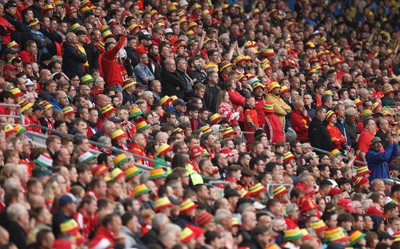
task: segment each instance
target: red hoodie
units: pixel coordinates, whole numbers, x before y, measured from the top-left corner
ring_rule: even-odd
[[[122,48],[126,39],[126,35],[123,35],[120,39],[115,47],[109,51],[104,53],[101,59],[101,67],[103,71],[104,77],[104,79],[106,83],[106,87],[110,87],[116,85],[120,85],[122,88],[123,80],[119,63],[117,62],[115,58],[120,49]]]

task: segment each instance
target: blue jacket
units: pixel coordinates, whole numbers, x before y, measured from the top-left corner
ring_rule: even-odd
[[[366,160],[368,164],[368,168],[372,171],[370,175],[369,180],[370,182],[375,179],[377,178],[381,178],[385,179],[390,178],[388,166],[388,163],[398,156],[398,145],[396,144],[388,144],[387,149],[386,147],[385,152],[378,152],[370,149],[367,153],[366,156]]]

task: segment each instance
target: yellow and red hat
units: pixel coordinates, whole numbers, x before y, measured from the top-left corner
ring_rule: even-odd
[[[121,178],[125,176],[125,173],[119,168],[114,168],[111,172],[111,178],[113,179],[117,179]]]
[[[172,147],[170,145],[166,144],[163,144],[159,146],[156,151],[157,151],[157,155],[160,156],[164,156],[167,152],[172,150]]]
[[[225,60],[221,62],[219,66],[219,71],[221,72],[225,69],[229,67],[231,67],[235,64],[230,63],[228,60]]]
[[[336,115],[336,113],[334,111],[330,110],[326,113],[326,118],[325,116],[326,121],[330,121],[328,120],[334,116],[332,115]]]
[[[190,228],[186,227],[181,231],[180,235],[180,239],[182,243],[186,243],[190,241],[190,240],[195,238],[195,234]]]
[[[169,105],[169,104],[172,100],[172,98],[166,95],[167,96],[165,96],[162,98],[161,98],[160,102],[163,107],[165,107]]]
[[[263,185],[260,184],[262,183],[257,183],[255,184],[249,188],[250,194],[252,197],[256,196],[260,193],[267,190],[266,189]]]
[[[161,197],[155,200],[155,207],[154,211],[157,212],[158,212],[163,209],[167,207],[171,207],[173,206],[168,197]]]
[[[78,224],[75,219],[71,219],[69,220],[64,222],[60,224],[60,229],[61,233],[66,234],[76,235],[79,232],[80,228]]]
[[[47,101],[42,101],[38,104],[43,107],[44,111],[46,111],[53,108],[54,106]]]
[[[120,139],[128,136],[126,132],[125,133],[122,129],[118,129],[111,133],[112,140],[115,140],[116,141]]]
[[[27,99],[25,99],[21,100],[19,103],[18,101],[18,105],[20,105],[20,108],[21,112],[25,112],[26,111],[34,105],[33,103],[27,101]]]
[[[272,102],[265,102],[264,105],[264,111],[267,113],[274,113],[274,109],[273,107],[274,103]]]
[[[353,177],[354,182],[356,187],[360,187],[361,185],[369,182],[367,178],[363,177]]]
[[[317,206],[313,200],[309,198],[306,198],[303,202],[301,206],[301,211],[304,212],[312,209],[317,208]]]
[[[180,205],[180,214],[185,214],[196,208],[198,205],[194,203],[191,199],[187,198],[188,199],[183,200],[181,204]]]
[[[124,80],[123,83],[123,88],[122,86],[123,90],[124,90],[129,87],[132,86],[136,85],[138,83],[131,78],[128,78]]]
[[[388,94],[393,93],[395,92],[391,84],[385,84],[383,91],[385,95]]]
[[[98,177],[102,176],[104,174],[111,168],[109,167],[108,167],[102,164],[99,164],[93,168],[92,171],[93,176]]]
[[[266,57],[271,57],[275,56],[275,53],[273,49],[271,48],[265,48],[263,51],[262,55]]]
[[[283,161],[285,162],[289,162],[290,160],[295,159],[294,155],[289,151],[285,153],[284,153],[283,157]]]
[[[288,193],[288,189],[282,185],[279,185],[274,187],[272,192],[274,197],[275,198],[279,198],[279,197],[284,195]]]
[[[229,127],[222,132],[222,137],[225,138],[229,138],[231,136],[235,135],[236,133],[233,129],[232,127]]]
[[[290,91],[290,89],[285,85],[283,85],[280,90],[280,95],[284,94],[285,93]]]
[[[369,167],[365,166],[361,166],[357,168],[356,171],[356,175],[354,176],[358,177],[370,174],[372,171],[367,168]]]
[[[116,111],[116,108],[111,105],[112,104],[108,104],[102,108],[101,111],[101,112],[103,116],[107,116],[111,114],[112,114],[112,112]]]
[[[200,129],[201,132],[205,133],[212,132],[212,130],[210,126],[206,125],[204,127],[203,125]]]
[[[218,123],[221,119],[222,121],[222,117],[217,113],[215,113],[211,115],[210,118],[210,124],[211,126]]]
[[[6,124],[5,127],[5,132],[6,136],[8,136],[14,133],[16,133],[16,131],[15,127],[14,127],[10,124]]]
[[[7,46],[9,48],[19,48],[20,46],[16,41],[12,41],[8,43]]]
[[[360,106],[364,103],[359,99],[355,99],[354,102],[356,106]]]
[[[67,106],[62,109],[62,110],[64,117],[65,117],[77,112],[72,106]]]
[[[315,232],[319,232],[327,230],[328,228],[324,221],[320,219],[320,220],[315,221],[310,223],[310,227],[313,229],[314,229]]]
[[[236,63],[239,63],[243,61],[247,61],[247,58],[245,56],[241,55],[240,55],[236,57],[235,60]]]

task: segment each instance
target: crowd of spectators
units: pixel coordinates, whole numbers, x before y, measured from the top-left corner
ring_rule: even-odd
[[[400,91],[399,87],[400,5],[398,1],[288,0],[226,0],[139,0],[135,1],[99,0],[1,0],[0,5],[0,205],[0,248],[36,249],[105,248],[228,249],[317,249],[321,248],[400,249],[400,208],[399,151]],[[46,145],[32,143],[36,133],[46,136]]]

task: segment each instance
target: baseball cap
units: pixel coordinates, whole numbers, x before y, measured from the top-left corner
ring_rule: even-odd
[[[336,204],[339,206],[346,208],[346,210],[352,213],[355,211],[351,204],[350,200],[346,199],[342,199]]]
[[[373,143],[381,142],[381,138],[378,137],[374,137],[371,141],[371,145],[375,144]]]
[[[39,179],[45,176],[47,176],[51,174],[53,172],[47,168],[43,167],[35,167],[32,171],[32,177]]]
[[[14,65],[10,64],[6,64],[5,66],[4,64],[3,70],[16,70],[17,69]]]
[[[113,117],[109,119],[111,122],[116,123],[120,123],[124,120],[122,118],[114,117]]]
[[[27,86],[34,86],[35,84],[32,80],[28,79],[26,79],[25,84]]]
[[[176,197],[170,196],[168,196],[169,201],[174,205],[180,205],[181,203],[181,201],[180,200],[175,198]]]
[[[139,35],[139,41],[144,40],[152,40],[152,37],[149,35],[143,34],[143,33]]]
[[[174,106],[181,105],[186,106],[187,102],[186,102],[182,99],[177,99],[174,104]]]
[[[67,194],[65,194],[60,197],[59,202],[59,206],[62,207],[63,207],[70,203],[80,203],[81,200],[76,198],[73,194],[69,193]]]

